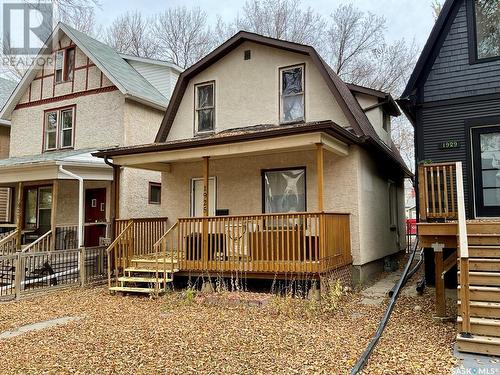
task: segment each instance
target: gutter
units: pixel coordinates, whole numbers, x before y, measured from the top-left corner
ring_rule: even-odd
[[[83,247],[83,235],[84,235],[83,231],[84,225],[83,221],[84,205],[84,178],[64,169],[63,165],[59,165],[59,171],[64,174],[73,178],[79,181],[79,202],[78,225],[78,248]],[[80,258],[79,261],[80,263]]]

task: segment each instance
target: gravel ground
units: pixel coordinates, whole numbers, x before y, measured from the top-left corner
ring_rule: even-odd
[[[0,340],[0,374],[266,374],[346,374],[364,349],[376,328],[386,306],[369,306],[360,304],[361,297],[357,292],[344,296],[336,311],[320,312],[315,304],[301,300],[273,297],[257,298],[268,302],[254,306],[234,303],[235,295],[223,295],[216,298],[197,297],[191,298],[181,293],[173,293],[154,301],[146,297],[128,296],[110,296],[104,288],[68,290],[20,301],[0,304],[0,332],[27,324],[67,316],[82,317],[67,324],[21,335],[13,338]],[[401,297],[387,330],[367,366],[365,374],[450,374],[454,363],[452,348],[455,333],[454,323],[443,324],[432,320],[433,303],[431,294],[421,297]],[[253,294],[243,294],[242,298],[255,299]]]

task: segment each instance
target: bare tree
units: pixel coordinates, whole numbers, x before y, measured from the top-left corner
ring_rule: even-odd
[[[331,65],[335,72],[347,81],[356,81],[358,77],[367,73],[366,61],[370,59],[373,51],[382,47],[384,43],[385,19],[382,17],[378,17],[370,13],[366,14],[351,5],[341,5],[332,15],[330,26],[327,32],[327,42],[330,55]]]
[[[442,10],[443,5],[442,4],[440,0],[433,0],[431,6],[433,13],[434,19],[437,20]]]
[[[157,57],[158,51],[158,46],[153,36],[151,28],[151,20],[143,17],[138,11],[134,12],[128,12],[116,18],[106,31],[105,42],[119,52],[136,56],[151,58]]]
[[[86,34],[95,37],[102,33],[102,27],[97,25],[95,14],[95,8],[91,7],[78,7],[67,11],[61,14],[61,21]]]
[[[414,155],[414,128],[404,116],[393,118],[391,128],[391,133],[392,139],[395,145],[400,152],[401,155],[406,164],[413,172],[415,168]]]
[[[215,39],[207,25],[207,14],[199,8],[189,9],[185,7],[175,7],[169,9],[155,17],[155,21],[153,25],[153,33],[158,44],[160,52],[160,57],[172,62],[183,68],[188,67],[200,59],[205,55],[213,48]]]
[[[318,48],[321,47],[324,29],[326,24],[322,16],[315,12],[311,7],[303,8],[300,0],[248,0],[243,7],[241,17],[237,17],[233,24],[233,28],[244,30],[279,39],[281,39],[314,46]]]

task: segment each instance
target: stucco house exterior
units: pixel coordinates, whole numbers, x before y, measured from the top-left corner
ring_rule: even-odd
[[[38,241],[43,237],[50,238],[50,248],[70,248],[98,245],[100,238],[113,236],[111,223],[117,218],[158,217],[161,212],[158,197],[161,175],[155,171],[120,169],[92,156],[92,152],[103,147],[124,146],[153,141],[169,100],[171,93],[181,69],[170,63],[119,54],[108,46],[60,22],[39,55],[41,63],[30,68],[7,101],[0,113],[0,120],[10,127],[9,151],[0,162],[0,186],[8,190],[11,198],[8,216],[0,226],[5,231],[17,231],[18,247],[23,247]],[[114,187],[112,182],[119,174],[121,183]],[[118,195],[122,205],[117,207]]]
[[[172,235],[165,234],[163,251],[173,253],[179,274],[194,274],[243,272],[248,276],[269,278],[290,276],[307,277],[353,264],[355,280],[365,281],[382,268],[383,259],[405,248],[404,203],[403,179],[410,175],[390,137],[391,117],[401,115],[390,94],[354,85],[346,85],[321,58],[312,47],[270,38],[247,32],[240,32],[181,74],[154,142],[140,145],[106,149],[94,154],[121,166],[162,171],[161,215],[167,216]]]

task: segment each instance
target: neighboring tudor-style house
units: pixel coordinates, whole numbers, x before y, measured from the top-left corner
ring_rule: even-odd
[[[106,150],[94,155],[111,159],[116,165],[162,171],[162,215],[167,216],[172,229],[149,252],[162,251],[171,256],[180,275],[244,273],[247,277],[275,277],[312,278],[353,263],[357,280],[366,280],[382,268],[384,258],[393,255],[405,247],[403,179],[410,174],[390,138],[390,117],[401,114],[390,95],[363,87],[346,85],[321,58],[312,47],[265,37],[247,32],[240,32],[181,74],[154,143]],[[120,285],[137,279],[132,276],[146,263],[132,257],[137,254],[134,249],[115,248],[122,242],[118,239],[110,249],[122,263],[116,265],[115,276],[131,275],[119,278]]]
[[[7,158],[9,154],[10,130],[10,121],[2,120],[0,118],[0,159]],[[10,189],[0,187],[0,223],[9,221],[10,215],[10,202],[11,198],[10,193]],[[4,78],[0,78],[0,110],[2,109],[16,86],[15,82]]]
[[[460,308],[458,346],[459,350],[500,355],[500,332],[499,328],[500,310],[500,0],[447,0],[399,103],[415,126],[416,142],[416,161],[419,166],[418,181],[419,235],[421,247],[426,247],[426,261],[427,277],[436,283],[437,316],[446,315],[443,274],[450,270],[447,277],[451,283],[456,282],[457,251],[459,263]]]
[[[73,248],[79,245],[96,246],[102,237],[111,237],[110,224],[114,218],[156,217],[160,215],[159,191],[161,176],[159,172],[122,169],[114,168],[110,163],[92,156],[92,152],[104,147],[123,146],[153,141],[180,71],[174,64],[119,54],[106,45],[60,22],[41,53],[46,62],[41,66],[33,66],[25,75],[0,113],[0,121],[10,121],[10,148],[8,157],[0,161],[0,186],[10,190],[10,213],[6,223],[0,225],[5,230],[17,230],[16,239],[18,248],[39,242],[43,238],[53,248]],[[119,176],[121,182],[118,188],[121,205],[118,209],[113,203],[116,192],[112,187],[112,181]]]

